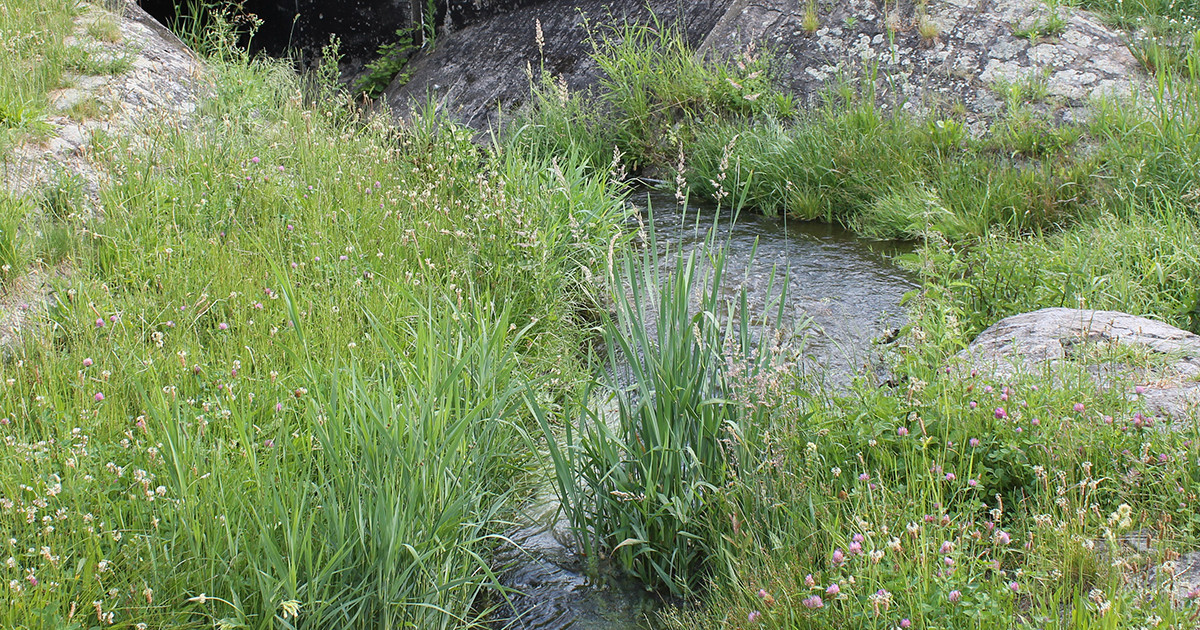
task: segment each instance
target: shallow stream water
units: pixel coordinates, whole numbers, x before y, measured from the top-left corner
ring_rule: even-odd
[[[664,274],[677,263],[677,252],[687,253],[715,242],[726,246],[726,273],[721,290],[733,298],[744,286],[751,310],[760,310],[778,297],[784,284],[783,326],[803,325],[796,334],[803,342],[803,368],[836,385],[846,383],[853,374],[879,372],[874,341],[903,323],[902,295],[917,286],[915,279],[890,262],[891,257],[906,250],[903,245],[864,240],[834,225],[806,222],[790,222],[747,212],[738,214],[701,207],[679,208],[671,194],[650,193],[638,199],[642,225],[648,230],[652,225],[659,243],[664,243],[658,262]],[[649,613],[664,604],[630,580],[610,573],[593,582],[573,549],[566,521],[559,516],[554,495],[549,489],[529,504],[524,514],[527,524],[508,535],[515,545],[507,545],[497,554],[497,565],[508,567],[501,582],[518,592],[495,627],[522,630],[630,630],[650,627]]]

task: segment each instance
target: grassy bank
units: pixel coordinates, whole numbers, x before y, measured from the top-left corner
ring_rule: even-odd
[[[51,270],[47,311],[0,362],[0,538],[6,541],[0,623],[13,628],[478,628],[503,597],[489,554],[548,465],[588,557],[606,557],[651,588],[688,599],[659,620],[668,627],[869,628],[1055,628],[1194,627],[1197,599],[1136,580],[1200,541],[1200,437],[1195,426],[1148,419],[1134,382],[1100,391],[1087,374],[1118,351],[1097,349],[1049,378],[990,379],[957,366],[951,357],[982,328],[1009,314],[1050,305],[1112,307],[1196,328],[1200,96],[1194,71],[1170,70],[1159,96],[1135,108],[1100,104],[1088,124],[1066,127],[1039,122],[1016,92],[991,135],[972,138],[951,111],[924,118],[887,115],[851,87],[832,92],[824,107],[803,113],[770,87],[770,57],[748,55],[724,65],[698,60],[669,31],[631,28],[596,35],[596,60],[606,79],[594,94],[569,94],[547,79],[532,110],[490,146],[432,112],[402,125],[360,111],[325,80],[298,77],[285,63],[247,58],[217,33],[208,40],[212,89],[187,127],[163,123],[145,130],[145,141],[98,133],[89,154],[106,179],[90,213],[82,183],[65,175],[31,196],[4,198],[1,228],[0,254],[13,269]],[[679,182],[680,192],[800,218],[842,222],[867,236],[919,239],[920,250],[905,262],[924,275],[905,334],[891,351],[895,385],[833,391],[795,376],[790,357],[752,342],[751,322],[770,318],[709,291],[722,259],[681,261],[669,275],[627,250],[621,170],[654,168]],[[36,114],[13,137],[29,140],[56,80],[8,79],[0,81]],[[632,370],[633,389],[591,371],[585,352],[598,338]],[[18,0],[49,34],[68,28],[74,3]],[[10,45],[0,62],[25,69],[50,59]],[[43,223],[36,238],[11,228],[31,215]],[[612,419],[592,406],[596,393],[613,395]],[[633,294],[608,296],[603,279]]]
[[[175,627],[462,627],[475,625],[502,596],[487,560],[530,479],[524,396],[552,402],[576,388],[592,288],[585,274],[600,275],[626,213],[611,183],[567,159],[537,160],[472,144],[469,132],[432,116],[401,128],[362,113],[330,91],[322,93],[285,65],[227,52],[209,62],[213,90],[187,128],[165,124],[144,130],[146,141],[102,135],[93,140],[92,160],[113,179],[99,190],[99,214],[84,211],[83,187],[66,176],[19,206],[46,219],[56,233],[57,257],[35,261],[32,249],[12,258],[48,268],[61,262],[70,273],[52,276],[47,316],[5,354],[0,395],[3,436],[0,525],[6,545],[0,624],[10,628]],[[75,5],[60,2],[44,9],[68,21]]]
[[[1096,101],[1085,123],[1063,124],[1039,116],[1036,84],[998,87],[1007,104],[984,135],[968,134],[961,112],[887,113],[855,83],[834,85],[815,110],[796,111],[759,80],[771,67],[765,56],[712,64],[686,53],[665,29],[597,43],[595,57],[606,78],[594,93],[572,94],[546,79],[532,111],[510,129],[510,139],[535,154],[581,153],[599,168],[616,159],[660,174],[694,196],[796,218],[841,222],[867,237],[917,240],[920,248],[900,262],[923,275],[923,286],[909,301],[911,320],[893,353],[896,388],[861,386],[844,395],[758,365],[787,364],[781,355],[744,362],[705,343],[706,325],[739,327],[714,305],[693,304],[695,332],[659,340],[664,362],[635,379],[643,397],[622,403],[616,430],[584,420],[558,465],[560,480],[573,470],[587,483],[564,484],[580,534],[608,547],[636,576],[660,588],[694,595],[703,605],[665,615],[667,627],[798,628],[1074,628],[1193,627],[1200,593],[1173,591],[1169,581],[1146,582],[1146,570],[1196,547],[1197,437],[1194,421],[1162,431],[1162,420],[1146,419],[1136,380],[1102,391],[1087,374],[1107,362],[1148,362],[1099,348],[1050,377],[987,378],[957,365],[954,354],[1001,317],[1049,306],[1100,308],[1143,314],[1198,331],[1197,190],[1200,186],[1198,49],[1174,4],[1123,6],[1099,7],[1115,22],[1131,11],[1158,25],[1143,33],[1178,56],[1169,69],[1142,57],[1151,74],[1149,94],[1129,101]],[[717,465],[701,454],[710,440],[726,441]],[[663,299],[690,294],[675,290],[679,275],[665,283]],[[647,475],[668,460],[680,475]],[[654,352],[627,352],[635,365]],[[1130,540],[1157,540],[1151,550]]]

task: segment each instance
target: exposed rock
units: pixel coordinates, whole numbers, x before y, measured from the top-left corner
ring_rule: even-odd
[[[1198,598],[1197,593],[1200,589],[1200,551],[1193,551],[1167,561],[1155,567],[1149,572],[1148,579],[1151,586],[1160,591],[1167,593],[1173,603],[1177,605]]]
[[[54,110],[45,122],[52,128],[48,138],[20,143],[0,169],[0,180],[15,197],[36,197],[40,188],[67,176],[81,183],[87,207],[79,209],[87,220],[102,217],[98,192],[107,175],[91,161],[90,144],[95,131],[103,131],[140,141],[145,140],[141,132],[148,120],[186,125],[205,87],[203,66],[193,52],[131,0],[110,0],[106,6],[90,5],[75,20],[76,28],[69,43],[87,49],[90,54],[124,59],[130,63],[127,71],[116,75],[83,75],[66,77],[71,85],[48,96]],[[70,272],[65,267],[53,268],[39,267],[23,273],[17,270],[0,291],[0,347],[9,347],[34,313],[44,307],[50,292],[49,277]],[[87,35],[87,25],[101,19],[113,20],[121,34],[117,41],[99,41]],[[79,112],[79,106],[93,100],[96,106]]]
[[[573,90],[593,84],[599,76],[590,56],[592,51],[587,24],[617,24],[624,20],[647,22],[653,13],[665,24],[681,24],[687,40],[696,46],[705,38],[731,0],[691,0],[682,3],[672,0],[544,0],[442,35],[433,50],[413,58],[406,69],[407,82],[397,81],[390,86],[384,97],[395,113],[404,117],[433,97],[441,109],[461,121],[480,129],[495,124],[499,112],[510,113],[527,101],[530,93],[530,71],[539,72],[543,67]],[[544,37],[540,47],[537,40],[537,24]]]
[[[705,42],[706,49],[729,54],[753,41],[763,43],[776,52],[785,88],[812,103],[831,80],[841,77],[852,79],[874,76],[874,90],[884,105],[925,108],[962,103],[972,124],[998,113],[1003,103],[994,90],[997,84],[1027,84],[1031,92],[1041,92],[1056,105],[1080,109],[1092,94],[1126,95],[1139,84],[1140,67],[1126,46],[1126,36],[1107,28],[1091,13],[1063,6],[1053,9],[1038,0],[932,0],[926,3],[879,3],[872,0],[816,1],[806,23],[807,2],[780,0],[738,0]]]
[[[874,77],[873,90],[883,106],[922,110],[961,104],[973,129],[983,129],[1005,104],[997,89],[1002,83],[1022,86],[1026,98],[1063,119],[1079,119],[1090,96],[1127,94],[1141,85],[1142,73],[1122,34],[1108,28],[1089,12],[1067,7],[1051,9],[1038,0],[931,0],[920,4],[905,0],[895,4],[867,0],[825,1],[809,4],[795,0],[701,0],[687,3],[653,0],[648,5],[666,25],[681,19],[688,40],[704,54],[727,56],[739,53],[752,43],[773,52],[783,88],[812,104],[835,80]],[[417,56],[409,65],[407,83],[395,82],[386,93],[387,102],[402,117],[431,93],[442,108],[457,118],[480,129],[495,123],[498,108],[509,113],[529,98],[527,67],[540,68],[544,53],[545,67],[573,90],[596,82],[583,15],[596,24],[648,19],[642,0],[543,0],[441,35],[434,50]],[[541,52],[535,40],[535,21],[541,23],[546,45]]]
[[[1018,373],[1051,373],[1064,362],[1072,362],[1084,356],[1100,357],[1102,365],[1092,370],[1102,387],[1126,387],[1133,393],[1135,384],[1145,389],[1141,394],[1149,413],[1180,419],[1200,419],[1200,336],[1155,320],[1113,311],[1100,311],[1060,308],[1048,308],[1006,318],[981,333],[960,356],[973,368],[1000,378],[1006,378]],[[1117,346],[1139,357],[1138,365],[1103,363],[1104,350]]]

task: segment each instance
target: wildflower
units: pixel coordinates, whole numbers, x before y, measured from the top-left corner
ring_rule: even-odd
[[[90,358],[85,358],[82,363],[84,367],[89,367],[93,365],[93,360]]]
[[[833,597],[837,596],[840,592],[840,588],[837,583],[833,583],[825,591],[828,596]]]
[[[978,480],[974,479],[969,479],[968,482],[968,486],[973,488],[978,486]]]
[[[870,475],[869,474],[864,472],[859,475],[859,480],[862,481],[869,481],[870,477]]]
[[[229,327],[227,323],[223,322],[222,322],[218,324],[218,328],[223,331],[228,330]]]
[[[914,522],[909,522],[906,527],[909,534],[914,537],[919,533],[920,529],[920,525]]]
[[[1000,530],[994,535],[993,539],[996,544],[1003,545],[1007,545],[1012,541],[1010,536],[1007,532]]]
[[[1017,582],[1014,581],[1009,583],[1009,589],[1015,593],[1019,592],[1020,588],[1019,584]]]
[[[900,628],[905,629],[910,628],[912,624],[909,618],[903,618],[899,623]]]
[[[960,591],[956,590],[952,590],[949,594],[949,601],[953,603],[958,603],[961,599],[962,595]]]
[[[1006,411],[1003,407],[997,407],[994,411],[995,418],[1000,419],[1005,419],[1009,416]]]
[[[275,406],[275,410],[277,413],[282,411],[283,410],[283,406],[282,402],[278,402]]]
[[[94,400],[97,402],[102,402],[105,398],[105,397],[103,393],[97,392],[94,396]]]
[[[747,621],[752,624],[757,622],[761,617],[761,612],[757,611],[752,611],[748,614]]]
[[[769,592],[764,589],[759,589],[757,594],[764,602],[768,606],[769,606],[775,603],[775,599]]]
[[[953,552],[954,546],[950,541],[944,541],[941,545],[939,551],[942,555],[948,554]]]
[[[976,401],[971,401],[969,404],[969,408],[973,410],[977,408],[978,404]]]
[[[801,601],[802,605],[810,609],[818,609],[823,607],[824,603],[821,597],[817,595],[813,595]]]
[[[906,437],[909,433],[907,428],[902,426],[897,429],[897,433],[899,437]]]
[[[888,547],[894,552],[900,552],[902,549],[902,545],[901,540],[897,537],[892,537],[888,543]]]
[[[945,474],[945,480],[949,482],[950,481],[955,481],[956,479],[956,475],[952,472]]]
[[[807,587],[811,588],[815,586],[816,584],[814,577],[809,573],[805,578],[805,583]]]
[[[250,161],[255,164],[257,164],[260,162],[260,158],[256,156],[253,156]]]
[[[971,438],[968,443],[970,447],[978,447],[980,444],[980,440],[977,438]]]
[[[101,328],[105,326],[105,321],[101,318],[97,318],[95,321],[95,325],[97,328]]]
[[[1078,412],[1082,412],[1086,409],[1085,408],[1084,404],[1078,402],[1073,405],[1073,410],[1078,413]]]
[[[294,600],[284,600],[280,604],[283,619],[294,618],[298,618],[301,607],[301,602]]]
[[[844,562],[845,558],[844,554],[841,549],[835,549],[833,553],[831,559],[834,565],[839,565]]]
[[[855,542],[852,541],[848,546],[848,550],[851,555],[856,555],[861,553],[862,549],[861,543]]]

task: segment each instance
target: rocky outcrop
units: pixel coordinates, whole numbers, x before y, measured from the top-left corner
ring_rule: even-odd
[[[752,44],[772,52],[782,88],[813,104],[832,83],[845,79],[862,91],[873,92],[884,107],[928,109],[961,107],[969,124],[979,131],[1002,110],[1007,92],[1063,119],[1078,118],[1091,95],[1126,95],[1140,84],[1141,70],[1125,44],[1125,35],[1107,28],[1093,14],[1068,7],[1051,8],[1039,0],[929,0],[925,2],[754,0],[703,0],[681,3],[670,0],[653,0],[647,5],[666,25],[680,19],[688,39],[702,55],[730,56]],[[386,93],[387,102],[402,116],[431,95],[444,111],[480,129],[495,122],[497,110],[512,111],[529,97],[528,67],[545,67],[575,90],[596,80],[584,17],[594,25],[649,18],[643,0],[544,0],[495,15],[467,27],[441,35],[435,48],[410,62],[408,82],[395,82]],[[539,50],[534,25],[541,22],[545,45]]]
[[[1127,387],[1131,396],[1140,396],[1150,413],[1178,419],[1200,419],[1200,336],[1154,320],[1118,312],[1055,308],[1049,308],[1005,318],[981,333],[960,356],[967,366],[998,378],[1007,378],[1019,373],[1049,374],[1065,363],[1075,363],[1092,372],[1102,387]]]
[[[501,112],[510,113],[528,100],[530,89],[530,70],[537,72],[544,68],[573,90],[590,85],[598,78],[596,68],[590,57],[592,50],[588,37],[588,25],[618,24],[623,21],[646,22],[654,15],[665,24],[678,24],[691,44],[700,45],[729,5],[731,0],[649,0],[546,0],[512,10],[441,36],[432,50],[415,57],[406,68],[406,77],[390,85],[384,97],[394,112],[404,118],[431,99],[445,112],[467,124],[482,129],[495,124]],[[539,24],[543,39],[538,40]]]
[[[91,137],[99,131],[130,138],[134,143],[145,140],[141,132],[147,120],[164,121],[186,126],[205,88],[204,69],[198,58],[170,32],[130,0],[111,0],[106,7],[89,4],[75,20],[76,28],[64,43],[86,50],[89,58],[102,61],[124,60],[127,70],[113,74],[66,76],[70,86],[49,94],[52,111],[45,121],[50,128],[46,138],[26,141],[16,147],[0,169],[0,176],[6,189],[17,197],[36,197],[39,189],[67,176],[81,184],[85,207],[79,209],[91,219],[104,214],[97,195],[106,174],[92,162]],[[32,315],[44,307],[49,292],[48,280],[51,275],[70,273],[66,267],[51,268],[38,265],[23,273],[16,270],[0,290],[0,347],[9,347]],[[87,26],[106,19],[115,23],[119,36],[109,42],[89,34]]]
[[[752,41],[766,44],[776,55],[782,86],[812,103],[832,80],[866,80],[884,106],[926,109],[963,105],[970,124],[999,113],[1004,103],[1003,86],[1016,86],[1027,100],[1044,100],[1074,116],[1092,94],[1127,95],[1136,85],[1141,70],[1126,45],[1126,36],[1105,27],[1094,14],[1066,7],[1051,8],[1039,0],[934,0],[924,3],[878,3],[872,0],[850,0],[835,3],[738,0],[704,43],[705,50],[731,55]]]

